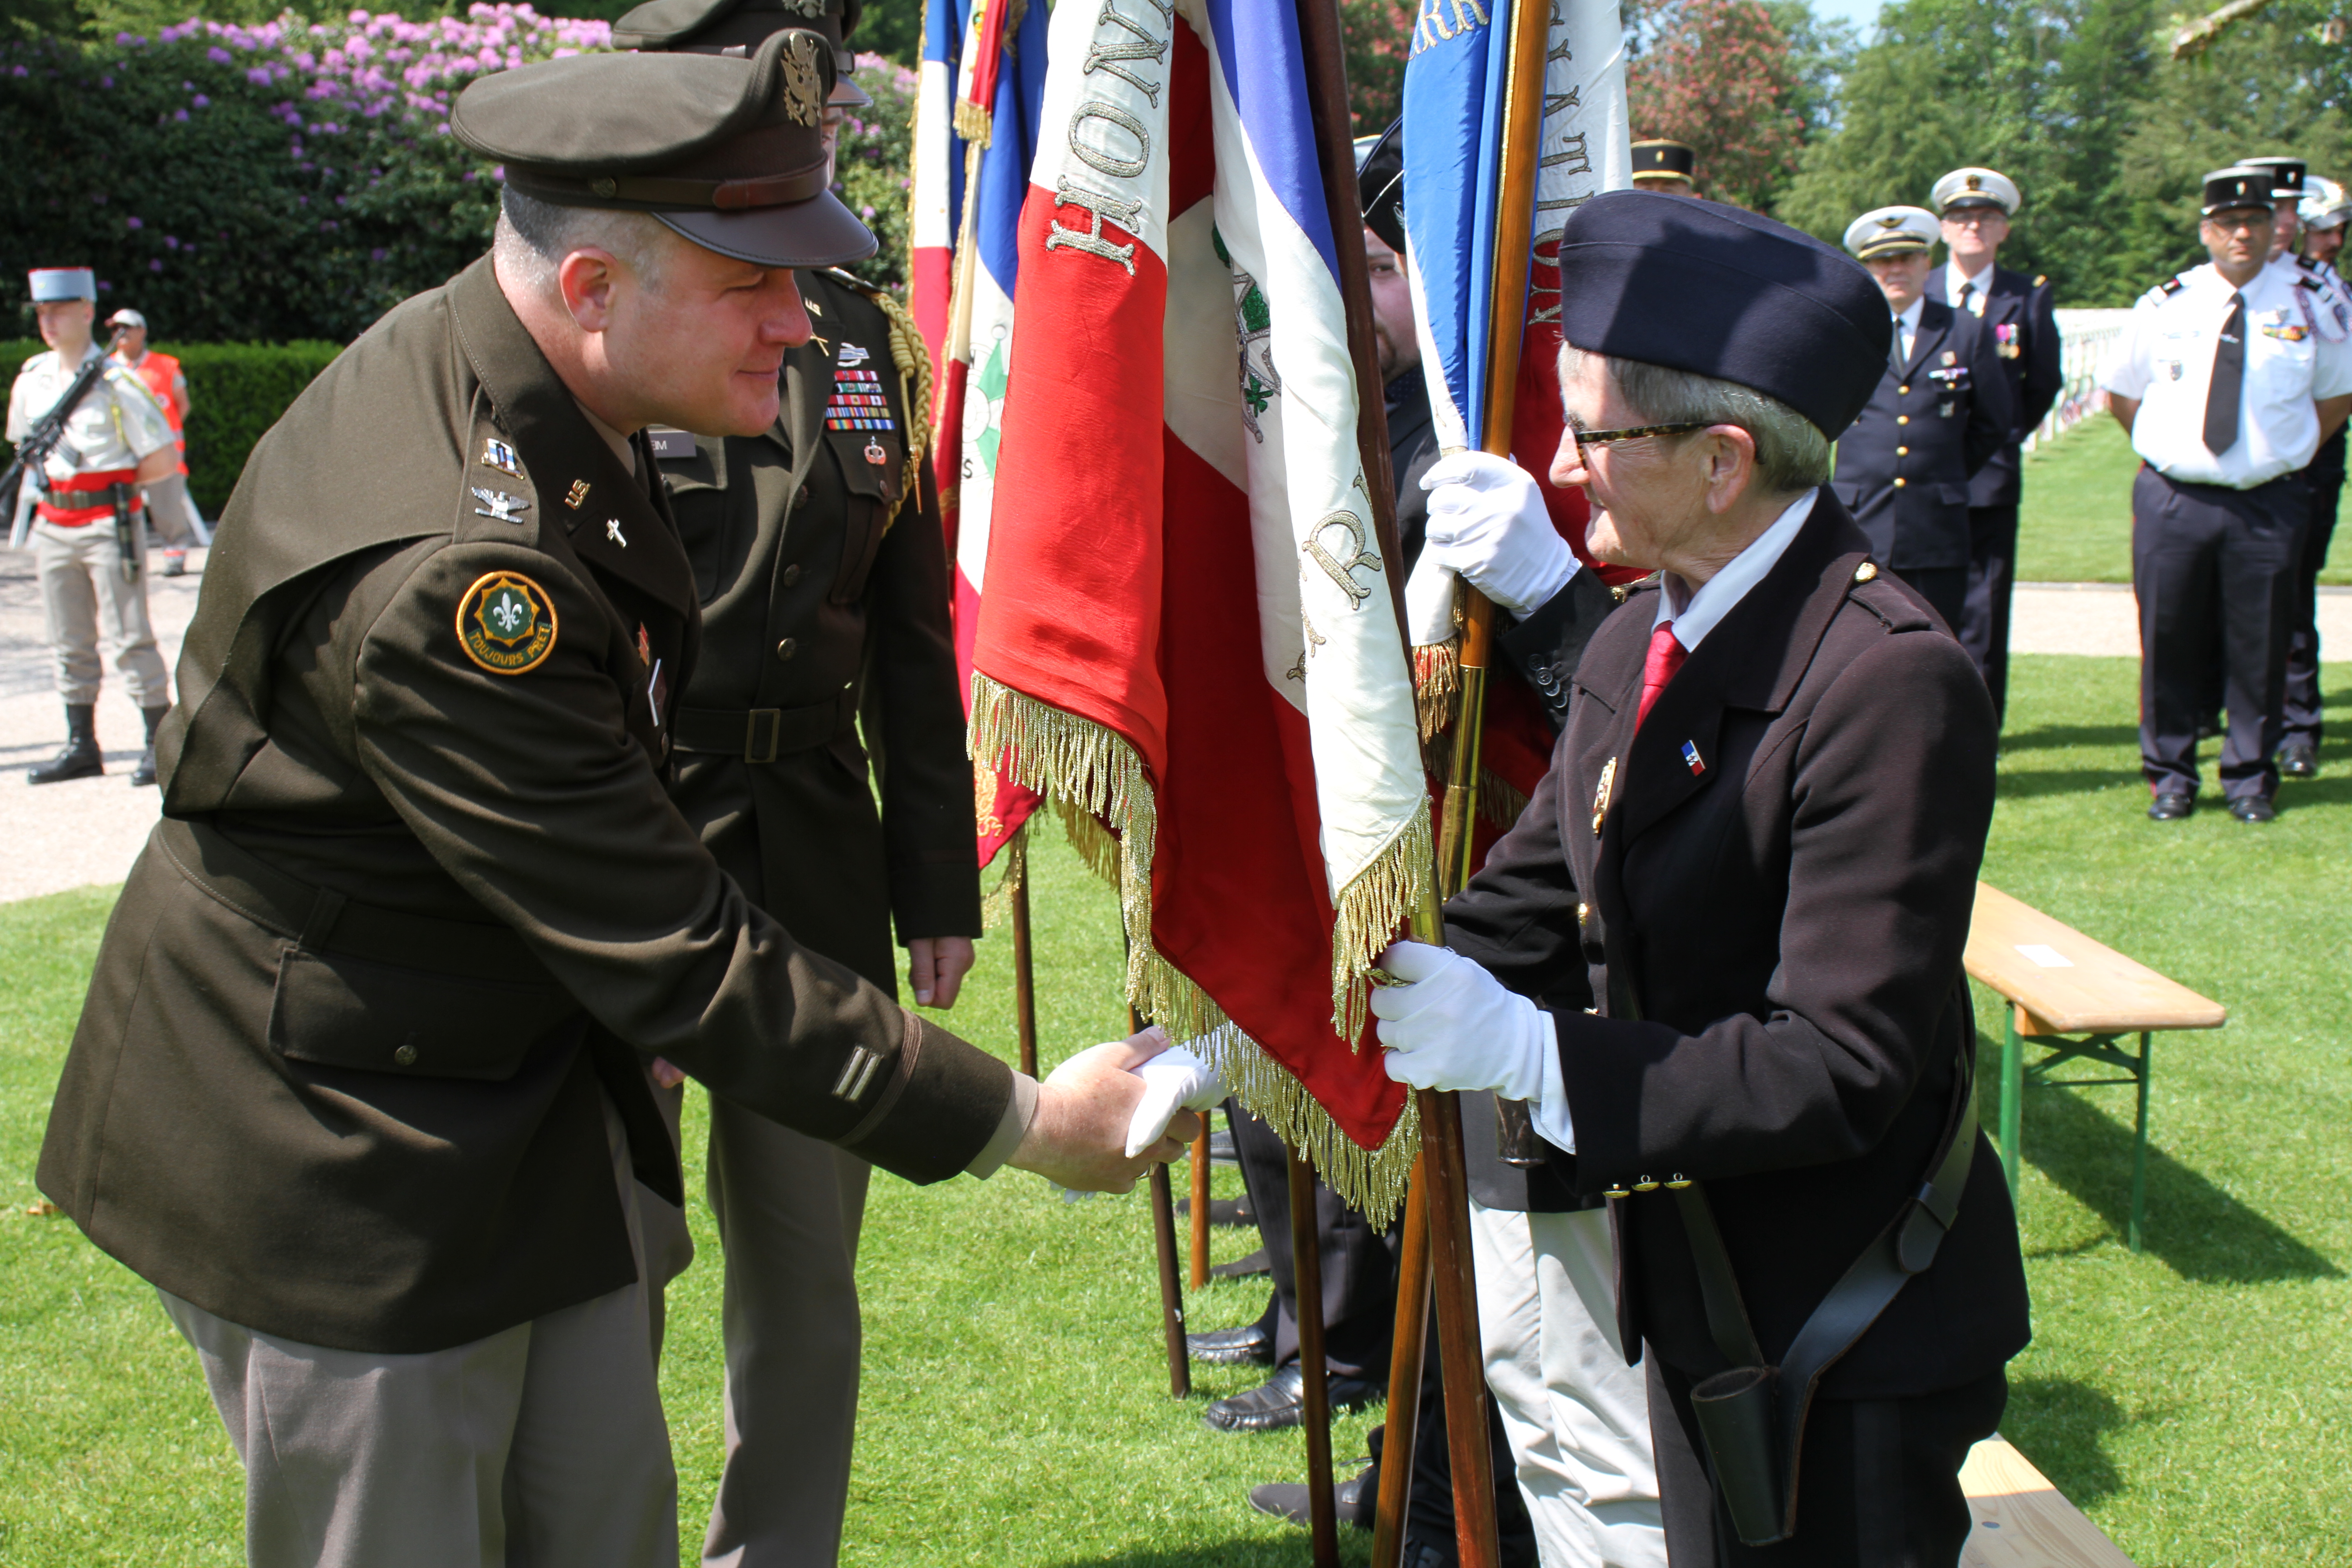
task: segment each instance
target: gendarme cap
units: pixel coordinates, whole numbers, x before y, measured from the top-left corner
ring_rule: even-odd
[[[1402,126],[1400,119],[1380,136],[1357,139],[1355,145],[1360,199],[1366,226],[1401,256],[1407,247],[1402,224]]]
[[[27,274],[31,298],[35,303],[54,302],[76,300],[95,300],[96,288],[93,270],[88,268],[35,268]]]
[[[2269,168],[2239,165],[2213,172],[2203,176],[2201,216],[2210,216],[2225,210],[2257,207],[2274,210],[2273,174]]]
[[[1879,258],[1929,249],[1940,237],[1940,225],[1935,215],[1916,206],[1891,205],[1867,212],[1851,224],[1843,236],[1844,247],[1859,259],[1866,261]]]
[[[1566,342],[1585,352],[1684,370],[1748,387],[1787,404],[1834,440],[1865,407],[1885,370],[1894,327],[1885,295],[1869,273],[1825,243],[1756,213],[1697,198],[1640,191],[1612,191],[1595,195],[1569,216],[1559,246],[1561,332]]]
[[[2272,196],[2280,202],[2299,201],[2305,191],[2307,166],[2305,161],[2287,155],[2270,155],[2240,159],[2236,167],[2269,170],[2273,177]]]
[[[1637,182],[1647,180],[1688,181],[1695,179],[1696,151],[1687,144],[1664,138],[1634,142],[1630,148],[1632,178]]]
[[[859,107],[873,100],[854,80],[855,58],[845,42],[862,15],[862,0],[649,0],[623,15],[612,28],[614,47],[644,51],[747,55],[773,32],[803,26],[825,35],[835,54],[835,79],[827,102],[845,107]]]
[[[1980,167],[1965,167],[1952,171],[1936,181],[1931,189],[1930,205],[1939,214],[1976,207],[1997,207],[2007,215],[2013,215],[2021,205],[2021,195],[2016,184],[1999,172]]]
[[[541,62],[478,78],[461,93],[450,117],[453,131],[467,146],[503,163],[506,184],[525,195],[555,205],[647,212],[681,236],[713,251],[761,267],[820,267],[863,259],[877,249],[874,237],[830,192],[820,122],[835,69],[829,43],[814,31],[793,29],[772,34],[746,58],[695,53],[595,53]]]

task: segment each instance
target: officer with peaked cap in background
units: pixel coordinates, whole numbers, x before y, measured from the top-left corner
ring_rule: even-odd
[[[64,703],[68,740],[61,752],[26,775],[36,784],[100,775],[104,768],[94,721],[104,667],[101,653],[110,657],[130,697],[142,712],[148,744],[131,782],[136,786],[155,783],[152,743],[170,702],[169,682],[148,614],[142,484],[163,478],[177,465],[172,429],[164,411],[133,373],[110,363],[67,417],[65,432],[38,473],[27,472],[20,482],[36,501],[31,532],[57,689]],[[29,274],[30,292],[47,352],[26,360],[12,385],[5,422],[6,439],[18,443],[58,404],[89,360],[108,353],[94,339],[96,279],[88,268],[40,268]]]
[[[2134,576],[2142,639],[2140,741],[2155,821],[2187,818],[2199,791],[2198,727],[2213,711],[2213,668],[2221,667],[2227,721],[2217,773],[2231,816],[2249,824],[2273,819],[2287,650],[2299,560],[2311,513],[2310,482],[2302,471],[2352,410],[2352,355],[2332,289],[2299,268],[2268,262],[2275,186],[2271,168],[2233,166],[2205,176],[2200,236],[2212,259],[2160,283],[2138,300],[2104,382],[2110,407],[2144,462],[2134,485]]]
[[[1964,608],[1953,630],[1984,673],[1998,715],[2004,713],[2009,637],[2021,486],[2021,440],[2042,424],[2063,386],[2062,344],[2054,316],[2053,292],[2043,277],[2032,278],[1998,265],[1998,254],[2022,198],[2013,182],[1994,170],[1972,167],[1954,170],[1936,182],[1930,195],[1947,251],[1946,264],[1929,272],[1924,297],[1974,315],[1990,332],[2013,404],[2013,436],[1969,479],[1969,561]]]
[[[1925,295],[1939,220],[1923,209],[1897,205],[1858,216],[1844,234],[1845,247],[1876,278],[1895,322],[1893,349],[1879,384],[1853,426],[1837,437],[1834,489],[1872,541],[1880,561],[1917,591],[1956,633],[1966,618],[1971,555],[1970,487],[1977,475],[2016,435],[2008,376],[1990,325]]]
[[[830,266],[796,274],[812,335],[784,351],[777,418],[755,436],[656,428],[650,438],[703,610],[703,643],[673,725],[679,763],[671,798],[747,898],[802,941],[887,992],[894,986],[893,929],[908,955],[908,988],[919,1005],[951,1007],[982,931],[971,768],[954,654],[944,532],[925,442],[932,369],[911,323],[887,295]],[[725,1459],[701,1552],[713,1568],[831,1565],[839,1552],[857,1411],[861,1332],[855,1264],[871,1168],[865,1160],[712,1092],[706,1182],[724,1255]],[[822,121],[829,153],[845,109],[871,101],[855,84],[845,36],[857,23],[857,3],[832,0],[817,16],[778,0],[653,0],[615,22],[616,47],[704,54],[753,49],[785,27],[811,27],[833,47],[836,72]]]
[[[2305,473],[2311,490],[2311,510],[2297,568],[2294,611],[2289,637],[2278,765],[2282,778],[2310,778],[2317,773],[2317,750],[2323,736],[2324,706],[2319,685],[2320,638],[2316,621],[2316,578],[2327,563],[2347,470],[2347,432],[2340,428],[2321,445]],[[2297,261],[2305,271],[2328,285],[2341,298],[2347,290],[2336,265],[2352,214],[2352,199],[2333,181],[2307,174],[2298,213],[2303,248]]]
[[[1971,1443],[1993,1432],[2005,1402],[2004,1363],[2028,1342],[2026,1287],[2007,1184],[1972,1116],[1973,1022],[1961,958],[1993,802],[1994,715],[1977,672],[1826,485],[1830,447],[1873,398],[1891,353],[1886,298],[1863,270],[1822,243],[1739,208],[1600,194],[1569,217],[1559,246],[1564,435],[1551,477],[1588,490],[1595,554],[1660,575],[1635,587],[1583,650],[1554,763],[1527,810],[1445,913],[1445,948],[1395,943],[1372,1001],[1391,1076],[1420,1087],[1488,1090],[1529,1102],[1549,1173],[1575,1194],[1606,1197],[1618,1242],[1615,1308],[1622,1346],[1645,1367],[1668,1555],[1673,1563],[1894,1568],[1956,1562],[1973,1525],[1957,1474]]]
[[[872,237],[828,192],[820,121],[835,67],[825,37],[792,29],[741,57],[590,54],[482,77],[454,105],[455,134],[506,172],[492,255],[390,312],[320,377],[257,447],[221,523],[180,670],[186,699],[161,734],[165,814],[115,908],[51,1116],[37,1179],[98,1246],[152,1283],[196,1353],[246,1470],[248,1562],[268,1566],[676,1568],[676,1480],[657,1394],[660,1263],[649,1237],[683,1205],[678,1158],[652,1089],[650,1058],[671,1060],[740,1104],[919,1183],[1015,1164],[1072,1187],[1124,1189],[1192,1129],[1124,1156],[1150,1042],[1081,1052],[1041,1086],[898,1005],[887,989],[803,943],[748,900],[669,802],[680,705],[702,639],[693,562],[679,542],[644,430],[652,425],[756,436],[777,417],[779,364],[810,333],[793,269],[867,254]]]
[[[2238,159],[2233,166],[2267,171],[2271,176],[2271,193],[2273,203],[2273,226],[2269,258],[2274,262],[2287,258],[2294,248],[2299,233],[2299,205],[2304,195],[2308,165],[2304,160],[2289,155],[2265,155]]]
[[[1635,188],[1664,194],[1685,195],[1695,195],[1696,152],[1690,145],[1672,140],[1654,139],[1633,142],[1630,150],[1633,179]]]

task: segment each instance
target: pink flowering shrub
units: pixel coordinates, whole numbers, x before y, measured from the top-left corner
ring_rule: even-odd
[[[542,16],[523,4],[472,5],[466,15],[421,21],[354,10],[340,21],[308,25],[290,14],[257,26],[195,20],[103,43],[46,37],[0,46],[0,299],[22,303],[28,267],[90,264],[100,278],[102,314],[127,304],[145,311],[159,335],[181,341],[350,340],[397,300],[446,280],[486,249],[497,209],[497,174],[449,133],[449,107],[468,81],[490,72],[610,46],[607,22]],[[886,252],[861,270],[894,284],[902,270],[912,74],[868,56],[862,77],[877,103],[844,132],[843,195],[884,235]]]

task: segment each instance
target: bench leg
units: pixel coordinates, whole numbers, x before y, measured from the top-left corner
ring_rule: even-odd
[[[2010,1004],[2003,1008],[2005,1029],[2001,1063],[2001,1083],[1999,1113],[1999,1140],[2013,1209],[2018,1205],[2021,1171],[2021,1116],[2023,1094],[2022,1040],[2017,1026],[2015,1006]]]
[[[2147,1128],[2151,1076],[2150,1057],[2152,1035],[2144,1031],[2140,1036],[2140,1048],[2136,1076],[2137,1102],[2127,1245],[2134,1254],[2142,1250],[2147,1160]]]

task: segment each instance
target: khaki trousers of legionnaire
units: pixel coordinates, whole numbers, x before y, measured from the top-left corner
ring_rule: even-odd
[[[144,569],[131,582],[123,581],[114,524],[108,520],[69,529],[41,520],[31,530],[57,689],[66,704],[91,704],[99,698],[102,675],[101,647],[110,658],[134,704],[143,710],[169,703],[167,675],[149,618]],[[140,555],[144,555],[143,527],[138,527]]]
[[[618,1118],[608,1108],[605,1121],[641,1282],[452,1349],[414,1355],[369,1354],[306,1345],[247,1330],[166,1294],[163,1306],[200,1356],[214,1400],[247,1471],[247,1563],[259,1568],[677,1568],[677,1483],[657,1386],[657,1290],[647,1286],[646,1221],[672,1209],[635,1182]]]
[[[184,475],[176,473],[143,487],[153,540],[170,549],[186,549],[203,542],[202,524]]]
[[[1496,1398],[1545,1568],[1664,1568],[1667,1559],[1644,1376],[1625,1363],[1615,1323],[1613,1249],[1605,1210],[1534,1215],[1487,1209],[1472,1203],[1472,1233],[1480,1322],[1488,1385]]]

